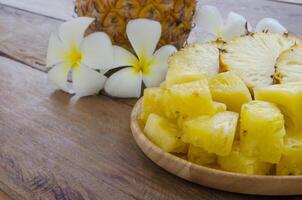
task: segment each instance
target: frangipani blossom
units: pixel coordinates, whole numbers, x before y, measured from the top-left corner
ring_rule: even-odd
[[[200,42],[202,43],[212,41],[219,39],[226,41],[231,39],[235,36],[243,35],[248,33],[249,25],[246,19],[240,15],[234,12],[230,12],[226,20],[224,21],[219,10],[215,6],[206,5],[205,6],[201,6],[198,10],[196,15],[194,21],[196,27],[194,31],[195,31],[195,38],[196,42]]]
[[[100,32],[91,34],[84,38],[84,34],[89,25],[93,22],[94,18],[80,17],[64,23],[60,27],[57,33],[53,33],[50,38],[47,54],[47,67],[52,67],[48,73],[49,80],[55,84],[59,88],[69,93],[75,93],[78,97],[87,96],[98,93],[104,86],[106,78],[103,74],[104,72],[112,67],[113,59],[113,48],[109,37],[104,33]],[[71,78],[71,82],[67,79]],[[103,72],[99,73],[97,70]]]
[[[269,32],[282,33],[282,34],[287,32],[287,30],[284,26],[280,24],[278,20],[271,18],[263,18],[263,19],[259,21],[255,29],[255,32]]]
[[[175,47],[170,45],[166,45],[155,51],[161,35],[161,26],[159,22],[147,19],[136,19],[129,22],[126,29],[128,38],[136,54],[134,55],[122,47],[114,46],[114,67],[125,67],[109,77],[105,85],[105,91],[111,96],[124,98],[139,97],[141,94],[141,89],[142,83],[143,81],[146,87],[154,87],[159,85],[164,80],[168,66],[168,57],[176,51]]]

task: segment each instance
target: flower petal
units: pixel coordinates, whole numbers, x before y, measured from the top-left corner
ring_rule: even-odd
[[[270,32],[283,33],[287,32],[287,29],[279,23],[279,21],[275,19],[271,18],[263,18],[263,19],[259,21],[256,27],[255,31],[258,32]]]
[[[202,6],[199,8],[194,20],[194,22],[196,25],[196,27],[201,28],[206,32],[211,33],[217,35],[221,32],[223,25],[223,21],[220,12],[216,7],[208,5],[204,6]]]
[[[146,74],[143,75],[143,81],[146,87],[156,87],[160,85],[165,79],[165,78],[167,71],[168,67],[168,63],[164,61],[160,61],[162,62],[159,62],[150,66],[150,71]]]
[[[174,46],[170,45],[167,45],[160,48],[160,49],[155,52],[153,59],[153,63],[150,67],[150,71],[149,72],[147,75],[143,75],[143,80],[146,87],[155,87],[160,85],[164,80],[167,72],[168,66],[168,59],[171,55],[177,51],[177,50]]]
[[[51,34],[49,41],[49,43],[47,53],[46,65],[47,67],[51,67],[60,63],[64,61],[64,48],[57,34]]]
[[[153,60],[157,61],[158,60],[162,60],[167,62],[169,57],[178,50],[172,45],[166,45],[164,46],[163,46],[154,53]]]
[[[144,57],[150,58],[153,54],[159,41],[161,34],[161,26],[159,22],[147,19],[135,19],[137,20],[132,20],[128,22],[127,29],[127,34],[128,38],[138,57],[141,59]]]
[[[48,79],[56,86],[60,89],[61,89],[66,92],[72,94],[73,92],[72,88],[71,83],[68,82],[68,76],[70,69],[70,67],[66,67],[66,65],[64,62],[53,67],[48,73]]]
[[[96,69],[108,69],[112,68],[113,64],[113,47],[111,41],[109,37],[106,33],[101,32],[97,32],[89,35],[85,38],[81,44],[81,45],[80,49],[83,54],[83,58],[82,61],[83,63],[91,68]]]
[[[132,66],[133,64],[134,63],[138,61],[137,57],[132,54],[132,53],[125,49],[121,47],[117,46],[113,46],[114,52],[114,62],[113,66],[116,67],[128,66]]]
[[[194,37],[190,43],[206,43],[212,41],[216,41],[218,38],[218,36],[211,33],[205,31],[199,28],[195,28],[197,29],[194,29],[194,33],[193,37]]]
[[[85,31],[94,20],[94,18],[84,17],[80,17],[73,19],[62,24],[59,29],[59,36],[62,41],[65,45],[66,47],[70,47],[72,45],[78,47],[83,39]]]
[[[123,69],[122,69],[115,73],[111,76],[108,79],[105,86],[105,91],[110,95],[114,97],[127,98],[131,98],[135,97],[136,98],[140,96],[141,92],[142,79],[142,75],[141,72],[138,73],[134,71],[133,67],[128,67]]]
[[[227,40],[229,40],[236,36],[238,36],[246,34],[248,31],[248,24],[246,19],[242,16],[236,13],[232,12],[230,12],[227,19],[225,27],[222,34],[222,39]]]
[[[76,96],[81,97],[93,95],[97,93],[102,89],[103,89],[106,79],[106,77],[102,74],[84,65],[80,65],[78,68],[74,68],[72,75],[73,87],[74,90],[76,94]]]

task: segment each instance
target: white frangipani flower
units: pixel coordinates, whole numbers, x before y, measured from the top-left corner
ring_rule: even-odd
[[[200,42],[202,43],[212,41],[219,39],[224,40],[229,40],[236,36],[247,34],[249,27],[250,29],[249,25],[244,17],[234,12],[230,12],[226,20],[223,20],[220,12],[215,6],[206,5],[199,7],[196,15],[194,19],[195,29],[194,28],[195,34],[195,42]]]
[[[284,26],[280,24],[278,20],[271,18],[263,18],[263,19],[259,21],[255,29],[255,32],[269,32],[282,33],[282,34],[287,32],[287,30]]]
[[[52,67],[48,73],[49,80],[55,84],[59,88],[69,93],[75,93],[77,97],[87,96],[98,93],[104,86],[106,78],[103,74],[105,71],[110,69],[113,63],[113,47],[109,37],[104,33],[100,32],[91,34],[84,38],[84,34],[89,25],[93,22],[94,18],[80,17],[64,23],[60,27],[57,33],[52,34],[50,38],[47,54],[47,67]],[[67,79],[71,78],[71,82]],[[99,73],[97,70],[103,72]]]
[[[139,97],[141,94],[141,89],[142,83],[143,81],[146,87],[154,87],[159,85],[164,80],[168,66],[167,62],[170,55],[174,53],[176,50],[175,46],[167,45],[162,47],[156,51],[156,47],[160,39],[161,33],[161,26],[159,22],[147,19],[136,19],[129,22],[126,30],[128,38],[136,54],[134,55],[122,47],[114,46],[114,67],[125,67],[109,77],[105,85],[105,91],[110,95],[116,97],[126,98]]]

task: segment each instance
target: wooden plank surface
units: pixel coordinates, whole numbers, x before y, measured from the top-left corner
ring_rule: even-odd
[[[0,0],[0,54],[12,59],[0,57],[0,175],[0,188],[15,199],[45,200],[60,199],[157,199],[204,199],[208,200],[273,199],[295,200],[301,197],[262,197],[238,195],[209,189],[187,182],[165,172],[154,164],[143,155],[136,145],[131,135],[129,125],[129,116],[132,108],[127,100],[122,102],[102,96],[85,98],[78,102],[73,102],[69,95],[61,92],[55,92],[46,80],[45,67],[46,50],[49,36],[64,20],[69,18],[73,8],[71,0]],[[261,0],[201,0],[205,4],[211,4],[217,6],[225,13],[233,10],[245,16],[254,24],[263,17],[274,17],[278,19],[293,33],[301,36],[302,26],[300,22],[302,18],[301,6]]]
[[[256,196],[245,196],[213,190],[188,182],[169,174],[158,167],[142,154],[132,138],[129,126],[129,115],[132,107],[114,101],[106,97],[95,97],[85,98],[73,103],[69,95],[59,91],[55,92],[46,80],[46,74],[0,56],[0,134],[0,187],[14,199],[44,200],[65,199],[94,199],[98,200],[105,199],[140,199],[144,200],[175,199],[237,200],[246,199],[255,200],[260,198]],[[298,199],[298,197],[287,197],[288,200]]]
[[[68,20],[72,18],[74,14],[74,10],[73,1],[71,0],[0,0],[0,4],[6,5],[12,7],[30,12],[46,16],[57,19],[64,20]]]

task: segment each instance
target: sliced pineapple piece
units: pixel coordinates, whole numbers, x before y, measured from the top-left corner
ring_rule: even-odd
[[[171,123],[167,120],[166,119],[155,114],[150,114],[146,123],[144,130],[145,135],[149,138],[152,142],[163,150],[167,152],[182,153],[186,153],[188,148],[188,144],[187,146],[180,138],[182,133],[178,130],[176,125]]]
[[[277,165],[277,175],[302,175],[302,133],[299,133],[294,135],[288,136],[285,137],[285,145],[284,152],[279,163]]]
[[[228,110],[236,112],[240,112],[242,104],[243,104],[252,100],[251,94],[250,93],[248,89],[242,80],[233,72],[224,72],[226,73],[221,73],[217,75],[212,79],[210,80],[209,84],[212,96],[212,97],[215,101],[222,102],[226,104]]]
[[[176,120],[180,117],[188,118],[191,117],[196,117],[200,115],[212,115],[215,111],[210,91],[207,80],[198,81],[180,84],[174,85],[167,87],[164,93],[163,98],[163,104],[165,108],[165,115],[170,119],[176,119]]]
[[[214,114],[216,114],[220,112],[226,111],[227,109],[227,108],[226,104],[219,102],[215,102],[214,100],[213,104],[214,108]]]
[[[199,72],[207,72],[207,74],[211,77],[215,76],[219,71],[219,51],[216,43],[207,43],[205,44],[194,44],[187,47],[177,52],[169,58],[169,63],[168,61],[169,69],[176,68],[188,68],[195,69]]]
[[[164,112],[162,103],[163,89],[159,88],[148,88],[144,90],[143,102],[142,111],[139,118],[141,119],[143,123],[147,123],[146,122],[148,118],[151,113],[155,113],[159,115],[162,115]]]
[[[222,169],[227,171],[246,174],[253,175],[265,175],[269,174],[272,164],[271,164],[264,162],[258,161],[254,158],[243,155],[240,151],[240,147],[239,142],[235,141],[232,150],[230,154],[226,156],[219,156],[217,160],[218,163]]]
[[[237,37],[232,40],[224,45],[220,59],[221,61],[221,71],[233,71],[244,81],[247,86],[251,89],[255,87],[261,87],[271,85],[273,82],[273,77],[275,69],[274,67],[276,63],[277,58],[279,57],[280,53],[294,45],[298,40],[297,38],[288,35],[283,35],[275,33],[252,33],[245,36]]]
[[[269,87],[255,89],[254,94],[255,92],[255,98],[261,100],[268,101],[276,104],[282,112],[284,116],[285,122],[285,126],[288,132],[293,132],[302,131],[302,82],[292,82],[294,83],[289,83],[269,86]]]
[[[225,111],[226,112],[221,112],[211,117],[209,116],[202,116],[195,119],[184,122],[183,127],[183,134],[182,139],[185,143],[189,143],[198,147],[202,148],[208,152],[213,153],[224,156],[229,154],[231,150],[237,126],[238,114],[233,112]]]
[[[216,114],[220,112],[226,111],[227,109],[226,105],[222,103],[218,102],[215,102],[214,100],[213,105],[214,113],[212,114]],[[177,121],[178,127],[183,128],[183,124],[184,122],[190,120],[188,119],[192,119],[193,118],[184,117],[186,116],[182,116],[178,118]]]
[[[277,84],[278,83],[298,82],[298,81],[302,82],[302,44],[298,45],[296,45],[288,50],[284,51],[280,56],[277,61],[276,67],[276,71],[274,76],[274,80]]]
[[[205,165],[212,164],[216,162],[216,158],[217,158],[216,154],[210,153],[209,153],[203,149],[199,147],[193,146],[195,145],[191,145],[189,146],[188,155],[188,160],[191,162],[201,165]]]
[[[203,79],[208,79],[208,74],[199,70],[196,68],[194,68],[186,66],[180,66],[178,67],[173,67],[169,68],[166,77],[165,86],[168,87],[175,84],[179,84],[184,83],[196,81]]]
[[[285,135],[284,121],[283,116],[278,108],[273,104],[268,102],[260,101],[252,101],[247,103],[242,106],[240,124],[240,144],[241,150],[244,155],[254,157],[260,161],[272,163],[278,163],[280,160],[282,152],[284,145],[283,139]]]

